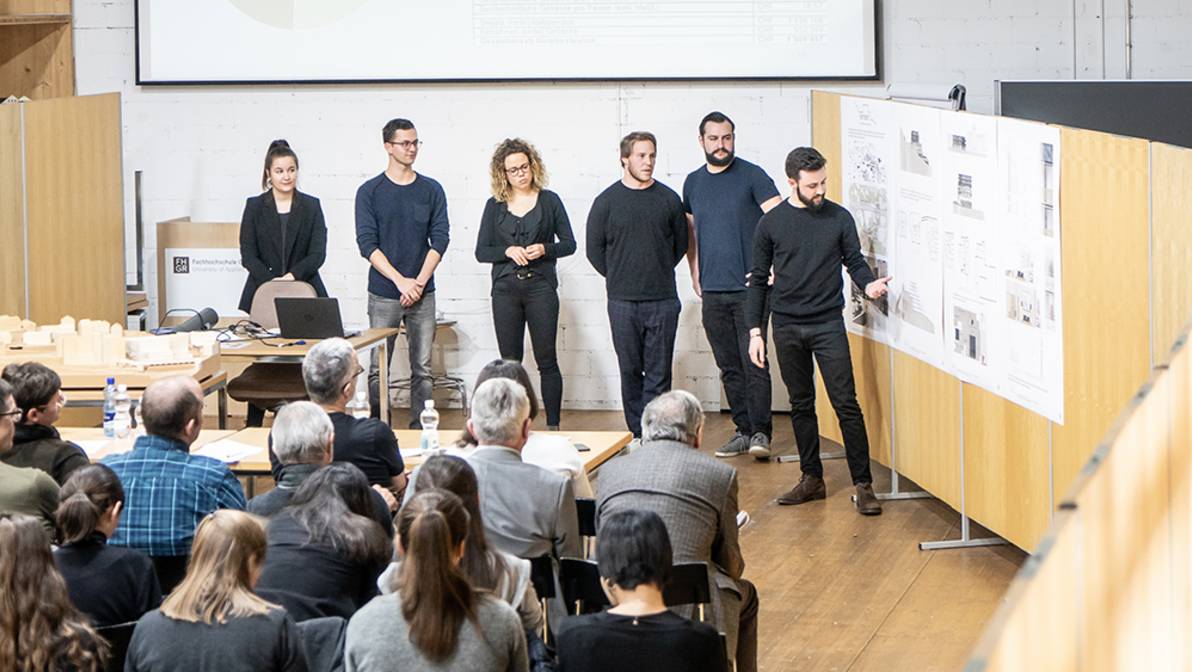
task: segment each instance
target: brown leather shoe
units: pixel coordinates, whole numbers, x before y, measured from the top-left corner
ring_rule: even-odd
[[[803,474],[801,479],[797,485],[789,491],[777,498],[777,503],[781,505],[798,505],[809,501],[826,499],[826,487],[822,477],[807,474]]]
[[[874,492],[871,483],[862,483],[856,485],[856,494],[855,501],[858,512],[863,515],[869,516],[880,515],[882,512],[882,507]]]

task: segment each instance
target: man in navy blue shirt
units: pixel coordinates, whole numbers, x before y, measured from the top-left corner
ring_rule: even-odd
[[[705,116],[700,123],[699,142],[705,156],[705,164],[688,175],[683,187],[683,201],[689,228],[688,258],[694,291],[702,298],[702,323],[721,377],[736,429],[734,436],[714,453],[719,457],[732,457],[749,453],[760,459],[769,458],[772,432],[770,379],[768,363],[762,368],[751,365],[749,359],[749,325],[745,319],[747,277],[751,266],[754,233],[760,216],[781,202],[781,197],[770,177],[758,166],[735,156],[735,125],[725,114],[715,111]]]
[[[364,183],[357,191],[355,209],[357,242],[361,255],[370,261],[368,289],[368,315],[371,328],[399,327],[404,320],[407,335],[411,373],[410,428],[420,428],[419,416],[426,400],[431,398],[433,380],[430,365],[436,321],[433,274],[448,246],[449,228],[445,195],[439,182],[415,172],[413,167],[421,143],[414,125],[407,119],[393,119],[384,126],[382,139],[389,160],[385,171]],[[374,350],[369,373],[369,393],[373,418],[380,416],[379,356]],[[395,338],[390,338],[388,344],[392,354]]]

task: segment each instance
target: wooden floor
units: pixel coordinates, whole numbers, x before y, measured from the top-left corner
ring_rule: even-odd
[[[956,538],[959,534],[959,515],[935,499],[885,502],[882,516],[867,518],[857,514],[850,499],[853,491],[844,459],[825,461],[828,500],[781,508],[773,500],[799,480],[799,463],[758,462],[746,456],[730,460],[740,473],[740,506],[753,517],[740,536],[746,563],[745,576],[756,584],[760,598],[759,664],[764,672],[860,670],[959,670],[1026,555],[1012,546],[922,552],[917,545],[920,541]],[[595,430],[624,428],[622,414],[613,412],[564,411],[563,427]],[[705,451],[710,452],[730,437],[733,427],[727,414],[709,413],[705,433]],[[788,416],[775,416],[775,451],[795,452]],[[875,490],[889,491],[889,471],[874,463]],[[462,425],[458,410],[443,412],[442,427]],[[394,415],[404,419],[404,409]]]

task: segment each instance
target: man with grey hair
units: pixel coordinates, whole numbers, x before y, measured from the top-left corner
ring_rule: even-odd
[[[730,657],[735,657],[738,672],[756,671],[758,595],[752,583],[742,578],[744,562],[738,540],[738,481],[736,469],[697,450],[703,442],[703,411],[698,399],[688,392],[674,389],[655,398],[642,412],[642,446],[630,454],[612,459],[602,466],[597,484],[597,520],[623,510],[650,510],[659,514],[668,528],[675,562],[707,562],[712,586],[712,624],[726,634]]]
[[[337,461],[352,463],[360,469],[372,485],[384,487],[393,494],[385,500],[395,506],[406,486],[405,468],[394,432],[382,420],[374,418],[355,418],[347,412],[347,404],[355,396],[358,379],[364,371],[356,357],[356,351],[346,339],[332,337],[317,344],[307,353],[302,365],[303,378],[308,395],[330,418],[334,434],[334,454]],[[270,460],[275,480],[279,480],[281,463],[271,445],[275,438],[271,438]]]
[[[529,403],[526,390],[514,380],[494,377],[477,387],[473,396],[468,428],[478,440],[478,446],[465,457],[477,475],[481,512],[489,542],[501,550],[525,559],[548,555],[558,558],[580,556],[580,541],[575,501],[570,478],[522,461],[521,452],[530,432]]]
[[[275,489],[249,500],[247,511],[265,517],[271,517],[287,505],[295,492],[315,471],[332,462],[334,455],[335,432],[332,421],[321,407],[312,402],[298,401],[283,406],[277,414],[271,432],[273,453],[279,462]],[[372,516],[392,539],[393,525],[388,502],[374,485]]]

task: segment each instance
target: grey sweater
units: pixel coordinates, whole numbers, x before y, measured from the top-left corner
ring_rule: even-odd
[[[399,670],[424,670],[440,672],[529,672],[526,639],[518,614],[507,604],[487,595],[479,597],[477,604],[477,621],[484,626],[483,634],[470,622],[465,621],[461,628],[454,655],[443,663],[431,663],[410,642],[408,626],[401,612],[400,592],[374,598],[351,618],[347,630],[344,656],[345,672],[363,672]]]

